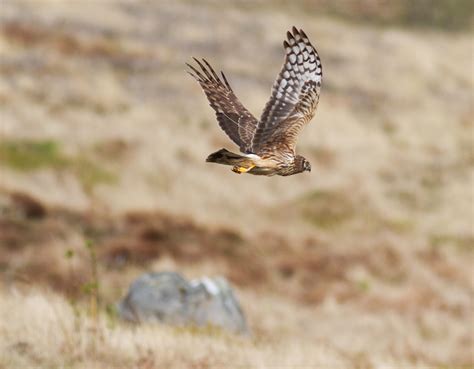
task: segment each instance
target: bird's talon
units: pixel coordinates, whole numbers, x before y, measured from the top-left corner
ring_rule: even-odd
[[[232,168],[233,173],[234,172],[240,174],[245,173],[251,170],[251,169],[255,167],[255,165],[253,165],[247,168],[245,167],[237,166],[237,165]]]

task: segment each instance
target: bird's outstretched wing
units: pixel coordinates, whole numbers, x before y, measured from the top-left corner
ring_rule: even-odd
[[[216,73],[210,65],[204,58],[201,63],[198,59],[193,58],[199,66],[201,71],[186,62],[186,64],[192,71],[187,72],[199,82],[209,101],[210,105],[215,111],[219,125],[223,130],[239,147],[241,152],[249,153],[253,137],[255,133],[258,121],[242,104],[235,95],[222,71],[222,80]]]
[[[270,150],[270,146],[284,146],[294,151],[298,134],[314,115],[319,99],[322,77],[322,65],[317,52],[302,29],[298,31],[294,26],[291,32],[287,32],[288,40],[283,43],[286,53],[284,64],[272,88],[271,97],[265,107],[255,133],[252,143],[252,150],[256,153],[263,151]]]

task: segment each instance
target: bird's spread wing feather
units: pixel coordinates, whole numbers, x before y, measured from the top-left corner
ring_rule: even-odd
[[[245,153],[249,152],[258,122],[256,118],[244,107],[235,95],[222,71],[222,80],[204,58],[201,63],[198,59],[194,58],[200,68],[200,71],[191,65],[186,63],[191,70],[187,72],[194,77],[199,82],[209,101],[210,105],[215,111],[220,126],[223,130],[239,147],[241,151]]]
[[[286,147],[290,150],[294,151],[298,134],[314,115],[319,99],[322,77],[322,68],[320,59],[316,50],[312,45],[304,32],[293,27],[292,32],[287,32],[288,40],[283,43],[286,53],[284,64],[272,88],[271,97],[265,107],[255,133],[252,143],[252,150],[256,153],[268,150],[277,143]]]

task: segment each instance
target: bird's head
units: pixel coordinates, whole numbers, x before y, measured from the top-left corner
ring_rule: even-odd
[[[297,155],[295,158],[295,165],[298,172],[302,172],[306,171],[311,172],[311,165],[309,161],[305,158],[303,156]]]

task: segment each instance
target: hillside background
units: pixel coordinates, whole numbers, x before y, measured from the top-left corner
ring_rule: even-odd
[[[244,1],[2,0],[0,12],[0,317],[0,349],[0,368],[194,368],[269,367],[334,368],[460,368],[473,366],[474,233],[473,4],[470,0],[391,1],[361,0]],[[321,100],[314,120],[302,133],[297,150],[312,162],[312,172],[290,177],[265,178],[231,173],[229,168],[205,163],[206,155],[220,148],[236,149],[218,126],[200,86],[184,70],[192,56],[204,57],[218,70],[223,70],[241,102],[258,118],[283,60],[282,40],[293,25],[304,29],[321,56],[324,74]],[[235,287],[253,334],[248,340],[214,331],[176,330],[159,326],[134,328],[119,322],[113,308],[135,277],[147,271],[176,270],[188,277],[225,275]],[[99,311],[92,309],[90,288],[96,266],[99,274]],[[87,245],[93,245],[98,260],[92,263]]]

